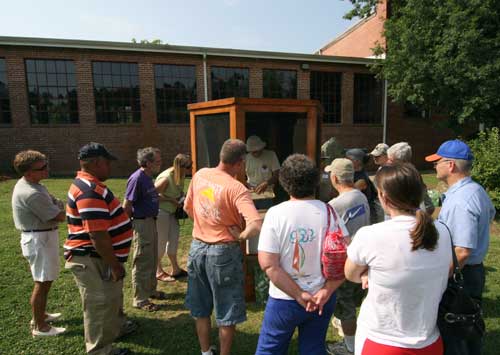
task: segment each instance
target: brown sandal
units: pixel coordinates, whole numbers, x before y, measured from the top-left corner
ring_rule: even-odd
[[[150,312],[155,312],[159,310],[160,308],[160,306],[158,304],[152,303],[148,301],[145,301],[141,303],[134,306],[134,308],[135,308]]]

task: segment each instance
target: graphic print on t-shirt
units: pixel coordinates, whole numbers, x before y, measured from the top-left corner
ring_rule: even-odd
[[[221,218],[220,213],[217,202],[220,200],[221,190],[222,192],[223,187],[205,179],[203,177],[199,177],[199,182],[202,187],[199,191],[199,203],[200,211],[197,212],[201,213],[205,218],[210,218],[216,220],[214,221],[219,222]]]
[[[301,275],[300,269],[304,264],[306,260],[306,254],[304,249],[303,244],[308,244],[314,241],[316,238],[314,230],[310,228],[298,228],[292,231],[289,236],[289,242],[294,245],[294,250],[292,262],[292,268],[295,269],[300,276],[308,276],[306,275]]]
[[[362,203],[361,205],[356,206],[347,210],[344,216],[344,223],[348,224],[347,223],[347,222],[355,218],[364,215],[366,212],[365,207]]]

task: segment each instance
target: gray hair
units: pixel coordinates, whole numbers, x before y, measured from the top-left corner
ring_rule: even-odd
[[[139,149],[138,148],[137,155],[137,161],[140,167],[146,167],[147,163],[150,162],[154,162],[155,158],[155,155],[161,151],[157,148],[151,147],[147,147]]]
[[[411,162],[412,154],[412,150],[410,145],[406,142],[400,142],[393,145],[387,149],[387,155],[389,159],[404,162]]]
[[[470,172],[472,168],[472,160],[456,159],[449,159],[452,160],[454,162],[457,169],[460,172],[467,175],[471,173]]]
[[[354,183],[354,178],[347,178],[338,176],[332,172],[331,174],[335,175],[337,179],[339,184],[344,185],[349,185]]]
[[[221,162],[229,165],[233,165],[244,159],[247,153],[246,144],[242,141],[238,139],[229,139],[224,142],[221,148],[219,157]]]

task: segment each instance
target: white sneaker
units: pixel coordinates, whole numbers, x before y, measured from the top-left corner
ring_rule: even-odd
[[[331,321],[332,326],[336,329],[338,334],[340,337],[344,337],[344,333],[342,328],[341,321],[335,317],[333,317]]]
[[[50,329],[49,330],[45,332],[34,329],[32,331],[32,335],[33,337],[44,336],[55,336],[64,333],[66,330],[66,328],[60,327],[50,327]]]
[[[55,321],[61,317],[62,315],[62,313],[46,313],[46,316],[45,321],[47,322],[51,322]],[[35,325],[35,323],[33,319],[30,321],[30,325],[33,326]]]
[[[353,352],[350,352],[345,345],[343,341],[339,342],[333,343],[326,345],[326,350],[329,355],[353,355]]]

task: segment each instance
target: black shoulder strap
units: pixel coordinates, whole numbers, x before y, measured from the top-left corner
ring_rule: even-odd
[[[452,255],[453,263],[453,277],[456,281],[461,280],[462,280],[462,275],[458,262],[454,248],[453,240],[452,238],[452,234],[448,226],[443,222],[439,220],[437,221],[444,226],[447,230],[449,234],[451,242]]]

